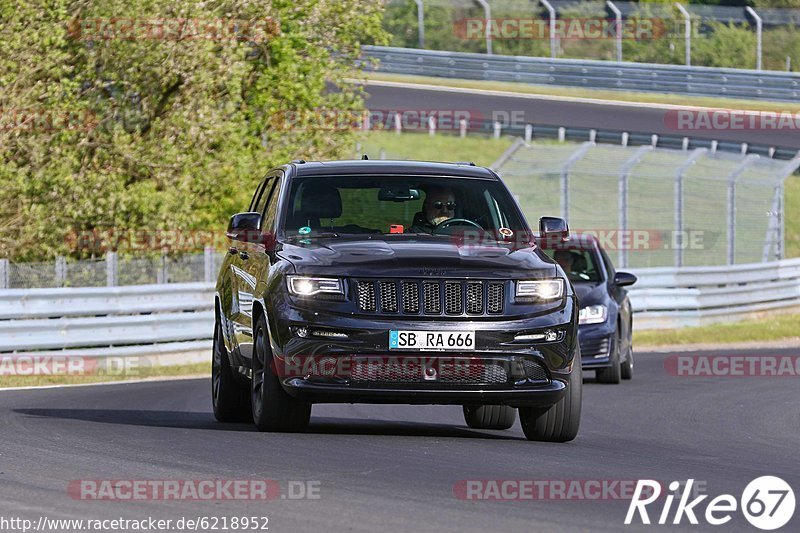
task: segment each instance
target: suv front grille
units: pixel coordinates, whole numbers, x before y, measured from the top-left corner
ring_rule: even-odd
[[[502,314],[504,309],[505,291],[505,281],[464,281],[460,280],[420,281],[406,280],[398,281],[382,280],[378,281],[366,280],[357,280],[355,284],[358,307],[361,312],[375,312],[379,309],[381,313],[391,313],[437,315],[467,315]]]

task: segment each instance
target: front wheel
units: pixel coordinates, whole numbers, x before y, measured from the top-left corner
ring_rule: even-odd
[[[532,407],[520,407],[519,412],[521,425],[526,438],[533,441],[560,442],[567,442],[573,440],[577,435],[580,423],[582,398],[582,373],[580,352],[577,348],[573,364],[573,369],[568,380],[568,389],[566,395],[555,404],[548,408]]]
[[[505,430],[512,427],[516,419],[516,409],[508,406],[498,405],[493,405],[473,406],[465,405],[463,408],[464,419],[468,426],[473,429],[488,429]]]
[[[634,358],[633,353],[632,346],[628,346],[627,355],[626,361],[622,363],[621,368],[621,375],[622,379],[627,380],[631,380],[633,376],[634,364]]]
[[[237,383],[230,366],[219,320],[215,320],[215,325],[212,352],[212,405],[215,418],[221,422],[248,422],[251,418],[250,399],[247,389]]]
[[[311,405],[294,399],[283,390],[276,374],[265,320],[262,314],[257,322],[254,333],[254,342],[252,360],[251,402],[254,423],[260,431],[295,432],[306,430],[310,420]]]

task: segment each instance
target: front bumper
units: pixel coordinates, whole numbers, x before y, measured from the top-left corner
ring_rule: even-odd
[[[278,324],[272,324],[274,361],[282,387],[293,397],[313,403],[490,404],[517,406],[552,405],[565,396],[572,367],[577,340],[571,307],[564,313],[555,313],[518,320],[435,321],[344,317],[317,312],[312,319],[296,311]],[[389,330],[442,331],[475,331],[475,350],[454,352],[389,350]],[[469,362],[469,369],[479,368],[478,375],[458,377],[443,371],[452,359]],[[557,341],[518,341],[515,336],[521,332],[529,334],[549,330],[558,332]],[[334,367],[346,366],[348,371],[320,372],[304,363],[310,358],[314,364],[325,360]],[[377,374],[359,370],[355,376],[351,364],[367,364],[376,361]],[[409,361],[419,366],[413,378],[402,365]],[[344,333],[348,338],[318,337],[315,333]],[[423,371],[432,365],[441,371],[427,378]],[[492,378],[487,380],[485,371],[491,368]],[[298,336],[298,329],[305,329],[305,337]]]
[[[610,353],[613,353],[615,338],[615,328],[607,323],[600,324],[582,325],[578,327],[578,335],[581,351],[582,369],[599,369],[609,367],[611,363]]]

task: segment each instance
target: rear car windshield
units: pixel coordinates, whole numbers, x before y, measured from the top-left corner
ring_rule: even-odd
[[[517,232],[526,230],[526,225],[515,203],[501,183],[491,180],[455,178],[364,176],[302,177],[293,180],[283,217],[282,227],[287,236],[328,234],[345,235],[438,233],[437,226],[446,220],[453,220],[439,229],[481,230],[494,233],[504,228]]]

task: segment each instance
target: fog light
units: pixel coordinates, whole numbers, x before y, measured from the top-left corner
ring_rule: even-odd
[[[557,332],[550,330],[546,330],[544,335],[545,337],[545,341],[550,342],[552,342],[557,340],[558,336]]]
[[[295,329],[295,332],[298,337],[304,338],[308,337],[308,332],[307,328],[303,327],[299,327]]]

